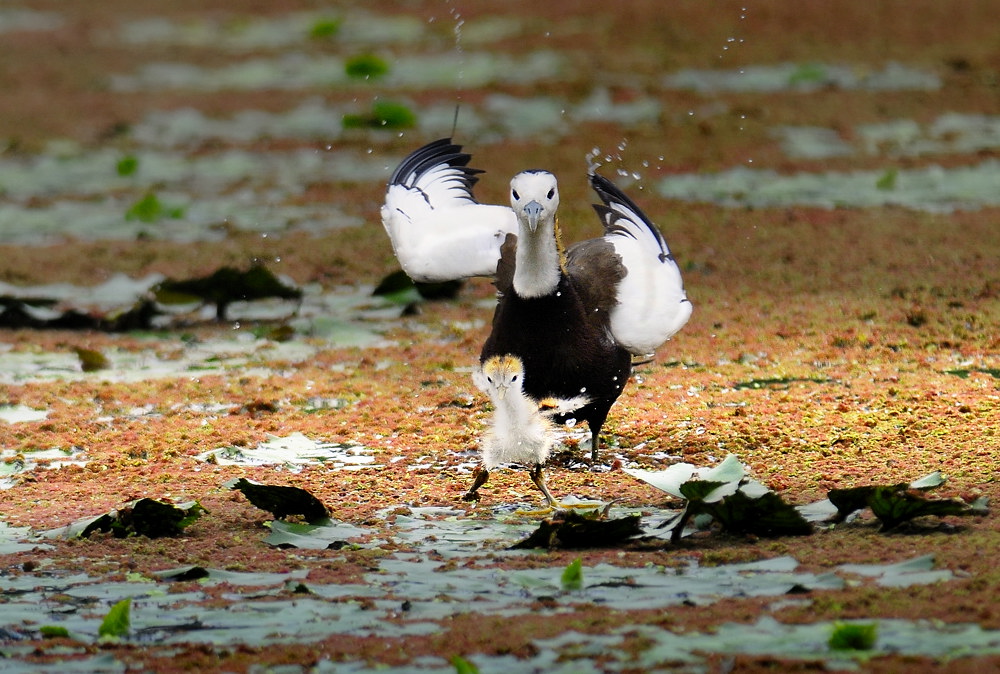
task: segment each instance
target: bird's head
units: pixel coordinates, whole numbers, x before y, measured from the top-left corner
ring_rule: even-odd
[[[547,171],[537,170],[530,170],[516,174],[511,181],[511,206],[521,223],[526,224],[530,232],[536,232],[540,223],[554,223],[559,201],[558,185],[555,176]]]
[[[512,390],[517,393],[522,391],[524,372],[523,364],[519,357],[509,355],[489,357],[482,365],[482,378],[485,391],[501,400]]]

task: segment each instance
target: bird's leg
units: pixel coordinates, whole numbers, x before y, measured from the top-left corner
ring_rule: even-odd
[[[489,477],[489,470],[484,466],[479,466],[476,470],[474,475],[475,475],[474,483],[467,493],[463,496],[463,500],[470,501],[477,501],[480,497],[476,490],[486,483]]]
[[[600,442],[599,435],[600,428],[592,430],[591,447],[591,458],[592,462],[596,462],[598,459],[598,454]]]
[[[543,471],[543,467],[540,463],[534,465],[529,472],[530,477],[534,484],[541,490],[550,506],[555,507],[559,504],[558,503],[549,491],[545,482]]]

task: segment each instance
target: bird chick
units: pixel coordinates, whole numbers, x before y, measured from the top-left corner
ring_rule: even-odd
[[[589,399],[584,396],[571,399],[548,398],[538,401],[523,392],[524,370],[523,362],[517,356],[503,355],[489,357],[473,375],[475,384],[489,395],[495,410],[490,426],[481,440],[482,464],[477,471],[474,484],[464,496],[464,500],[479,500],[478,490],[488,479],[490,470],[502,464],[521,463],[529,466],[529,476],[551,506],[556,506],[557,502],[547,488],[542,470],[555,442],[554,425],[550,417],[568,413],[587,404]]]

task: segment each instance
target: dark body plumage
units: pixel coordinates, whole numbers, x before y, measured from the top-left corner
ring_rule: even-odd
[[[517,242],[516,236],[509,234],[502,248],[497,270],[498,303],[494,314],[491,333],[484,344],[480,357],[481,363],[493,355],[514,354],[523,361],[525,370],[524,391],[532,398],[588,396],[591,402],[570,414],[555,418],[564,423],[567,417],[587,421],[592,433],[592,457],[596,460],[599,433],[611,407],[622,391],[631,371],[631,354],[615,341],[610,331],[609,312],[615,303],[614,288],[626,272],[611,245],[600,239],[584,241],[572,246],[567,252],[556,291],[540,297],[522,297],[515,292],[513,285],[514,259]]]

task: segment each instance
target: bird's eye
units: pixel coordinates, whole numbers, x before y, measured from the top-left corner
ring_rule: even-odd
[[[554,187],[548,191],[547,195],[547,199],[551,199],[550,200],[554,197],[555,193]]]
[[[488,383],[492,384],[494,383],[492,377],[487,376],[487,379]]]
[[[512,196],[514,200],[520,200],[520,197],[517,191],[516,190],[512,190]]]
[[[518,379],[518,375],[513,375],[511,379],[512,382],[516,382]]]

